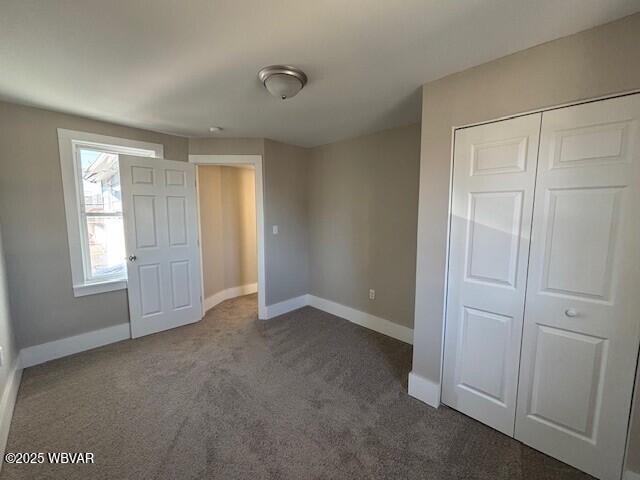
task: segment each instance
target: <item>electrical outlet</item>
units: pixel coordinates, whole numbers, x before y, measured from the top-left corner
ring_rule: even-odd
[[[3,347],[0,347],[0,367],[4,365],[4,352]]]
[[[273,235],[278,235],[279,231],[278,225],[273,225],[272,228]]]
[[[369,292],[369,299],[371,300],[375,300],[375,297],[376,293],[374,289],[370,289]]]

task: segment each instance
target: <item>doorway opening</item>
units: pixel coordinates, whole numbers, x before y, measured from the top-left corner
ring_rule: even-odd
[[[227,299],[258,292],[258,318],[267,318],[264,297],[264,246],[262,182],[262,157],[258,155],[190,155],[189,161],[196,164],[199,234],[201,261],[203,313]]]

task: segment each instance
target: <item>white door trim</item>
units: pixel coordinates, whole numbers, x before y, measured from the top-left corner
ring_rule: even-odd
[[[412,372],[410,372],[408,379],[408,394],[434,408],[439,408],[441,395],[441,385],[434,382]]]
[[[264,203],[263,170],[263,160],[262,155],[189,155],[189,162],[198,165],[218,165],[222,166],[227,165],[252,165],[255,169],[256,216],[257,249],[258,305],[258,315],[259,319],[268,319],[265,294],[266,290],[266,279],[264,239]],[[200,251],[202,243],[201,239],[199,207],[198,204],[198,218]],[[202,250],[199,256],[202,263]],[[196,170],[196,178],[198,178],[197,168]],[[201,264],[201,273],[203,269]],[[204,290],[202,294],[204,296]]]
[[[628,91],[615,93],[581,100],[568,102],[522,112],[519,112],[512,114],[483,121],[460,125],[452,127],[452,131],[456,130],[485,124],[498,122],[509,119],[532,114],[545,112],[564,108],[583,104],[596,102],[609,99],[617,98],[640,93],[640,88]]]

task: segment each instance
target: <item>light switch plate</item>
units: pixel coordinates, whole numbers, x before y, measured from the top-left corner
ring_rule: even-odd
[[[272,228],[273,235],[278,235],[279,231],[278,225],[273,225]]]

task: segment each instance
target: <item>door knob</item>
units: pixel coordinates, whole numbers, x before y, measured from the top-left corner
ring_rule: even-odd
[[[133,255],[128,257],[129,261],[133,262],[137,260],[137,256]]]
[[[565,315],[568,317],[574,317],[578,316],[578,312],[574,309],[572,308],[568,308],[570,309],[565,310]]]

